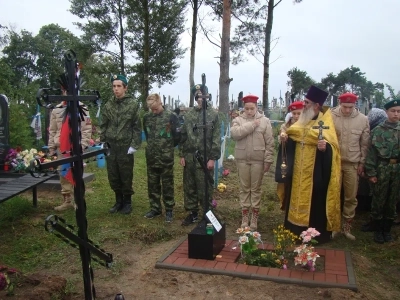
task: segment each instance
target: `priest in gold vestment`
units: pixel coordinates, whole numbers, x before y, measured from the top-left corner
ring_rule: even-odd
[[[331,232],[340,230],[340,221],[341,217],[340,204],[340,155],[336,133],[330,110],[323,105],[329,93],[311,85],[304,102],[305,107],[298,121],[289,128],[281,138],[284,142],[280,147],[277,160],[275,178],[277,182],[286,182],[284,194],[286,206],[285,211],[285,227],[297,235],[312,226],[322,234],[316,238],[320,243],[329,241],[331,237]],[[282,158],[287,165],[286,175],[282,177]]]

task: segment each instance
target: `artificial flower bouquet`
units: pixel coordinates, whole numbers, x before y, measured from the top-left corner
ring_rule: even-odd
[[[5,163],[11,166],[12,170],[16,172],[27,172],[30,165],[30,162],[34,159],[38,159],[42,163],[49,162],[54,159],[50,157],[47,157],[46,153],[37,150],[33,148],[29,150],[23,150],[19,147],[14,148],[10,149],[5,159]]]
[[[238,228],[235,232],[239,234],[239,243],[241,250],[242,257],[243,255],[249,254],[253,251],[258,249],[258,245],[262,242],[260,233],[256,231],[251,231],[250,227],[247,226],[243,228]]]
[[[302,232],[300,236],[302,239],[302,244],[293,251],[298,255],[294,258],[295,265],[300,265],[309,270],[310,271],[315,271],[316,260],[319,256],[312,245],[316,244],[318,242],[314,238],[321,234],[314,228],[308,228],[307,230]],[[310,243],[311,245],[306,244]]]
[[[13,276],[17,274],[17,272],[15,269],[6,267],[7,266],[1,266],[0,264],[0,291],[1,291],[5,290],[7,296],[11,296],[14,295],[14,284],[11,279],[11,276]]]

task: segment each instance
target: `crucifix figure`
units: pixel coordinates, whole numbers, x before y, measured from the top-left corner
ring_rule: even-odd
[[[37,96],[37,102],[40,106],[50,109],[54,107],[54,103],[64,101],[67,103],[66,118],[64,122],[66,123],[67,133],[65,145],[67,150],[64,150],[63,157],[54,161],[46,163],[41,163],[36,159],[31,162],[31,174],[36,177],[43,176],[43,170],[56,167],[60,165],[69,165],[67,172],[72,171],[72,179],[74,187],[74,196],[77,207],[76,212],[76,221],[78,229],[77,235],[72,230],[72,226],[68,225],[63,219],[57,216],[51,215],[46,218],[45,225],[46,230],[54,233],[64,241],[74,247],[79,248],[82,264],[85,298],[87,300],[95,299],[95,289],[93,283],[93,271],[91,266],[92,254],[98,257],[108,268],[113,262],[112,254],[106,252],[93,243],[88,237],[87,232],[86,204],[85,197],[85,187],[83,179],[83,160],[100,154],[109,154],[108,145],[103,145],[102,149],[84,153],[80,141],[80,130],[79,125],[83,117],[79,102],[87,102],[89,101],[98,105],[100,101],[100,96],[98,91],[92,90],[83,90],[80,88],[83,84],[79,75],[78,63],[74,51],[69,50],[64,54],[66,75],[68,86],[67,95],[52,95],[51,92],[60,92],[60,89],[46,88],[39,89]]]
[[[323,129],[329,129],[329,126],[324,126],[324,123],[321,119],[318,123],[318,126],[314,126],[311,128],[315,129],[319,129],[318,140],[323,140]]]

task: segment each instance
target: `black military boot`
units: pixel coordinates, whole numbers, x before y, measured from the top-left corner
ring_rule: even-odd
[[[115,213],[121,210],[123,206],[123,195],[120,193],[115,193],[116,201],[116,202],[113,207],[108,211],[111,213]]]
[[[385,242],[393,242],[393,239],[391,233],[391,228],[393,224],[393,220],[392,220],[387,219],[383,220],[383,237]]]
[[[123,195],[123,206],[119,213],[124,214],[130,214],[132,211],[132,199],[131,201],[132,195]]]
[[[385,241],[383,234],[383,220],[374,220],[375,225],[374,240],[376,243],[383,244]]]
[[[361,231],[366,232],[374,232],[375,230],[374,225],[375,225],[373,220],[371,218],[370,220],[362,225],[361,230]]]

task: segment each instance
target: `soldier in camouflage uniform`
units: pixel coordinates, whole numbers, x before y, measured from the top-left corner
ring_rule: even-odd
[[[113,75],[111,79],[114,95],[114,97],[104,105],[102,112],[102,117],[100,139],[101,142],[108,142],[110,145],[110,155],[106,157],[107,165],[108,178],[111,188],[115,192],[116,204],[110,209],[110,213],[119,212],[123,214],[129,214],[132,210],[132,206],[131,197],[134,192],[132,188],[133,179],[134,153],[140,147],[141,141],[141,128],[139,114],[139,103],[130,96],[126,94],[127,90],[127,80],[125,76],[121,75]]]
[[[372,193],[371,216],[373,220],[375,229],[374,236],[374,241],[378,243],[390,242],[394,240],[391,235],[391,229],[396,213],[396,204],[400,190],[400,148],[400,100],[395,99],[389,102],[384,105],[388,118],[386,121],[378,125],[371,133],[371,143],[365,165],[366,174],[372,184]]]
[[[183,176],[184,192],[184,204],[185,210],[189,212],[188,216],[183,220],[182,225],[186,226],[198,221],[199,202],[203,206],[205,198],[204,185],[205,175],[200,165],[194,156],[197,150],[204,156],[203,129],[195,129],[196,125],[203,125],[202,98],[197,98],[198,106],[188,111],[185,115],[185,119],[181,133],[182,135],[179,147],[180,159],[180,163],[184,168]],[[220,133],[220,127],[218,114],[211,106],[207,106],[206,117],[207,124],[212,123],[212,127],[208,125],[206,134],[207,142],[206,140],[207,148],[206,153],[208,161],[207,166],[211,176],[214,168],[214,161],[219,159],[221,150]],[[201,95],[200,85],[195,85],[191,91],[196,100],[196,95]],[[213,191],[213,187],[210,183],[208,186],[209,204],[210,208],[211,206]]]
[[[148,96],[146,101],[148,106],[151,111],[144,116],[143,122],[144,132],[147,140],[146,155],[148,186],[148,193],[150,204],[150,211],[146,213],[144,217],[150,219],[161,215],[162,209],[160,200],[162,191],[164,205],[166,213],[165,222],[172,222],[173,216],[173,208],[175,204],[174,197],[174,177],[173,173],[174,161],[174,148],[178,145],[180,138],[180,127],[178,118],[176,114],[169,110],[165,110],[162,104],[159,94],[153,94]]]

